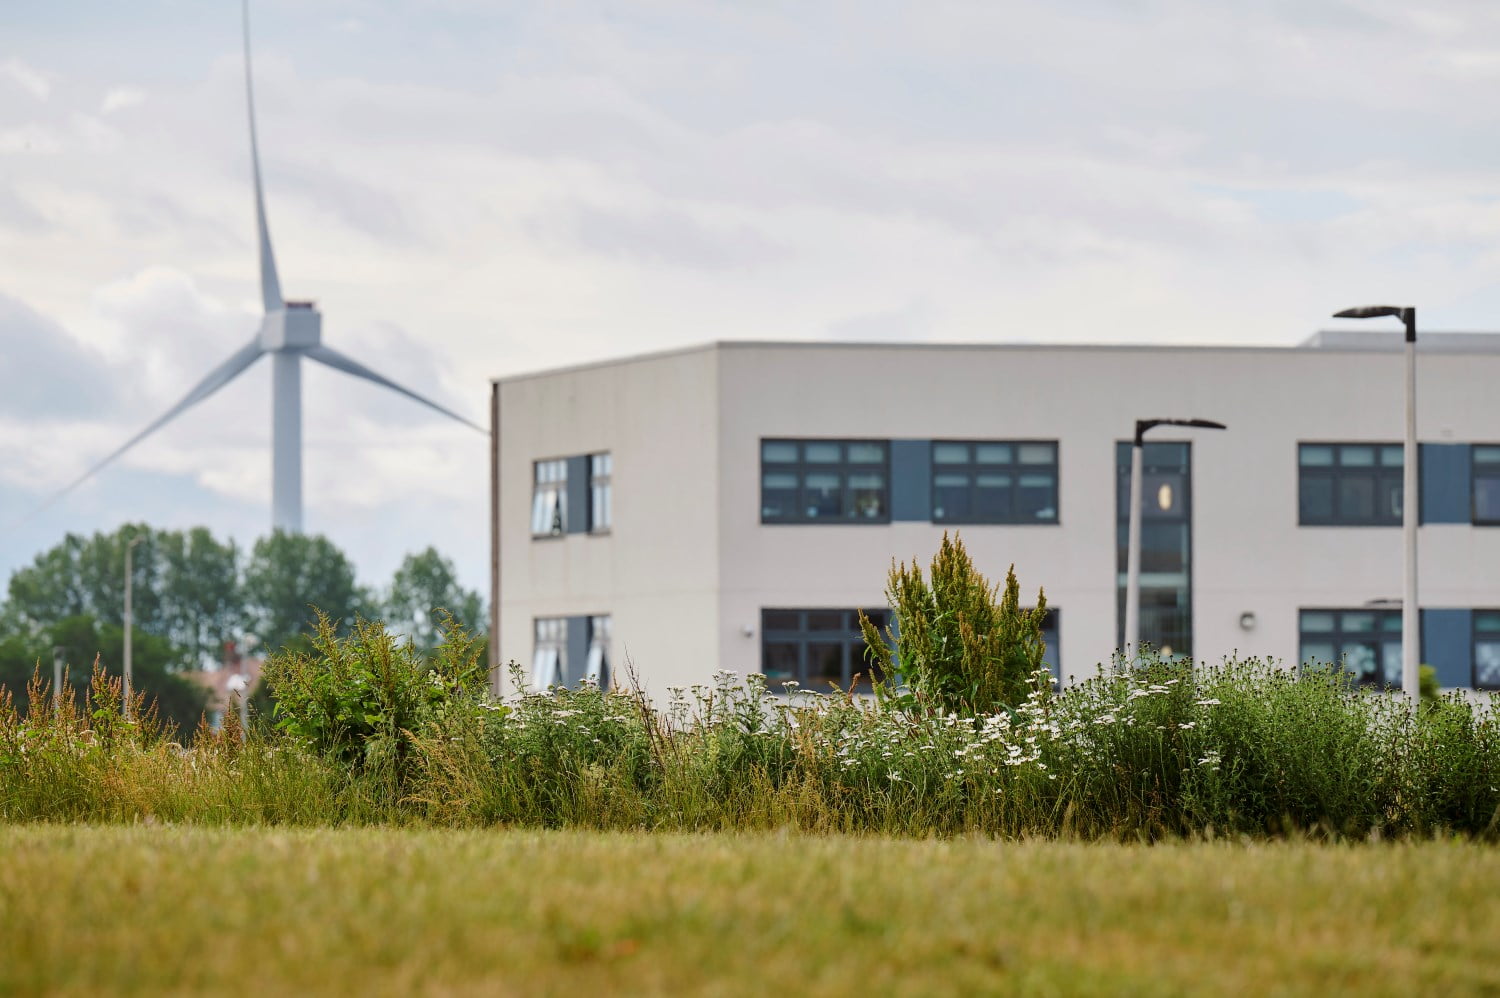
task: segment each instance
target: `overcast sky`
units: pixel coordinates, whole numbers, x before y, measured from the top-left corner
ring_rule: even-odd
[[[327,343],[483,422],[489,377],[721,338],[1293,344],[1323,326],[1330,310],[1371,300],[1418,304],[1424,328],[1496,330],[1500,308],[1500,5],[1486,0],[1110,0],[568,3],[465,0],[261,0],[252,7],[260,136],[270,224],[285,294],[319,301]],[[247,545],[269,524],[269,362],[261,364],[40,517],[14,521],[165,408],[256,331],[259,310],[237,0],[5,0],[0,16],[0,572],[5,576],[70,531],[109,529],[126,520],[176,527],[204,524]],[[454,557],[468,586],[487,588],[486,451],[484,437],[372,386],[304,364],[307,526],[345,547],[368,583],[384,584],[403,553],[434,544]]]

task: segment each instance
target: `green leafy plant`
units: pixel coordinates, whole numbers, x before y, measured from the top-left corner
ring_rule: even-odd
[[[487,667],[480,661],[479,644],[446,617],[447,636],[432,657],[422,656],[409,641],[400,641],[379,623],[356,619],[351,633],[341,639],[328,615],[319,611],[309,650],[294,649],[270,656],[263,676],[276,700],[277,728],[305,741],[315,751],[404,786],[415,739],[455,701],[475,700],[483,693]]]
[[[1021,609],[1019,584],[1011,565],[1003,589],[992,585],[977,571],[956,533],[951,539],[945,531],[939,551],[931,563],[929,584],[916,562],[892,565],[886,592],[895,620],[888,630],[889,644],[863,612],[860,621],[880,697],[910,706],[920,702],[944,712],[984,713],[1020,704],[1032,691],[1035,674],[1044,668],[1042,626],[1047,607],[1044,592],[1039,588],[1035,608]],[[901,684],[910,692],[899,693]]]
[[[1437,680],[1436,669],[1431,665],[1424,663],[1419,666],[1419,696],[1422,703],[1435,703],[1440,699],[1441,689]]]

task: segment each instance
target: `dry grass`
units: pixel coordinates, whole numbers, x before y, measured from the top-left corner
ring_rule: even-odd
[[[1500,850],[1455,842],[1362,845],[1182,843],[1149,847],[1032,842],[510,831],[203,829],[0,825],[0,994],[141,992],[603,994],[613,993],[836,994],[1023,993],[1027,994],[1494,993],[1500,990]]]

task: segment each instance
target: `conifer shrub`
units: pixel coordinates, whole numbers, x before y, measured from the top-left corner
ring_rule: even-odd
[[[893,700],[942,712],[989,713],[1000,708],[1015,708],[1030,694],[1033,675],[1044,667],[1042,628],[1047,606],[1044,592],[1039,588],[1035,608],[1021,609],[1019,583],[1011,565],[1003,588],[991,585],[975,567],[957,534],[950,538],[946,531],[926,579],[917,563],[892,563],[886,592],[893,614],[889,644],[863,612],[859,617],[878,693],[882,700]]]

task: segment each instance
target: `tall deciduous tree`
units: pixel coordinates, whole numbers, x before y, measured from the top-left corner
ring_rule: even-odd
[[[460,585],[452,562],[431,546],[419,553],[408,555],[395,572],[384,606],[387,625],[410,636],[415,646],[424,652],[431,652],[442,638],[438,628],[439,610],[446,610],[456,621],[473,634],[483,634],[485,624],[482,600],[477,592],[465,589]]]
[[[277,531],[255,543],[244,577],[244,592],[250,624],[264,650],[275,651],[303,634],[311,633],[317,610],[326,614],[337,624],[351,622],[356,615],[368,615],[372,600],[356,583],[353,567],[344,554],[328,538]]]
[[[158,534],[156,549],[162,566],[160,599],[162,620],[166,634],[174,644],[185,650],[195,664],[221,659],[224,641],[238,639],[245,627],[245,599],[239,576],[240,552],[232,542],[220,544],[205,527],[196,527],[184,532]]]
[[[66,669],[65,675],[80,700],[90,681],[96,657],[101,668],[112,678],[121,677],[123,666],[123,630],[118,624],[100,622],[85,613],[59,619],[30,634],[13,634],[0,638],[0,685],[13,695],[17,708],[25,712],[31,706],[26,697],[27,686],[38,666],[44,681],[51,685],[54,648],[60,649]],[[174,673],[179,652],[164,638],[136,628],[132,634],[132,673],[134,690],[156,705],[162,719],[175,724],[183,736],[191,733],[197,724],[207,701],[207,690]]]
[[[176,664],[194,669],[218,657],[223,641],[237,637],[244,627],[244,609],[239,580],[238,553],[232,544],[219,544],[204,527],[184,532],[155,530],[143,524],[124,525],[111,534],[67,535],[61,543],[37,556],[32,565],[17,570],[10,579],[5,615],[11,623],[6,632],[35,632],[70,617],[90,616],[103,625],[123,625],[125,551],[132,539],[139,538],[131,557],[134,628],[166,639],[179,650]]]
[[[154,633],[161,633],[158,560],[155,554],[159,535],[143,524],[123,526],[111,534],[96,533],[90,537],[69,533],[60,544],[37,556],[31,565],[15,571],[8,584],[10,608],[23,619],[39,625],[49,625],[70,616],[88,615],[106,623],[123,623],[125,546],[132,537],[142,537],[133,554],[134,608],[135,625]]]

